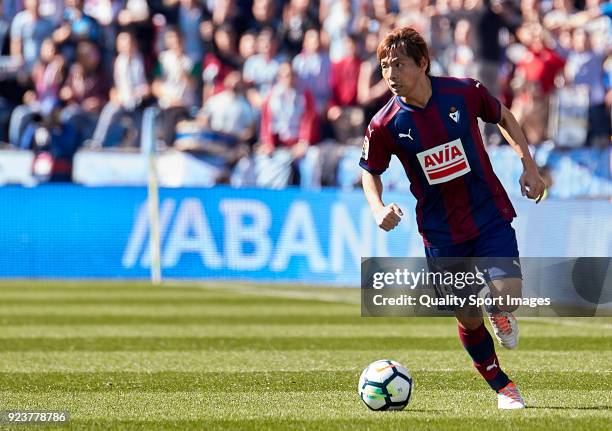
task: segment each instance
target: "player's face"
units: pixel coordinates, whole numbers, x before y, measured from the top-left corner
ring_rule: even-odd
[[[391,51],[388,56],[381,60],[382,75],[393,94],[402,97],[409,97],[422,79],[425,74],[426,65],[417,65],[413,59],[398,51]]]

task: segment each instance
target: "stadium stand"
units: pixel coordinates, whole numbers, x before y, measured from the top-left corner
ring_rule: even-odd
[[[359,182],[358,160],[364,123],[389,97],[375,57],[376,44],[391,27],[411,25],[424,34],[432,51],[432,74],[476,77],[515,113],[550,184],[550,197],[612,197],[610,142],[612,93],[612,5],[610,1],[440,0],[319,1],[309,0],[108,0],[19,0],[0,2],[0,168],[0,182],[30,184],[49,181],[71,181],[86,184],[145,184],[146,174],[139,150],[143,135],[151,136],[160,154],[160,181],[163,186],[211,186],[218,184],[282,188],[292,184],[314,189],[327,186],[354,188]],[[511,194],[515,191],[520,167],[494,126],[483,127],[493,166]],[[390,189],[406,190],[398,166],[392,165],[385,179]],[[260,177],[264,165],[268,178]]]

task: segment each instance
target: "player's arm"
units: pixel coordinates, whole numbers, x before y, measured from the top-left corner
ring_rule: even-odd
[[[383,185],[380,175],[375,175],[364,169],[362,172],[362,184],[365,195],[371,210],[378,226],[385,231],[389,231],[395,228],[401,220],[403,213],[399,207],[394,202],[386,206],[382,201]]]
[[[520,126],[511,111],[502,105],[501,110],[501,119],[498,124],[499,129],[504,137],[514,150],[519,156],[523,165],[523,172],[520,179],[520,183],[522,195],[532,199],[536,199],[536,203],[540,201],[545,191],[545,184],[538,172],[537,166],[529,151],[527,142]]]

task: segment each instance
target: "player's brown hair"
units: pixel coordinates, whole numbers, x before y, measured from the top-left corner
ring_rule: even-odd
[[[410,27],[404,27],[395,29],[388,33],[380,43],[377,49],[377,56],[379,61],[387,57],[391,51],[396,50],[413,59],[418,66],[424,57],[427,62],[426,74],[429,74],[430,68],[430,62],[427,44],[421,35],[417,31]]]

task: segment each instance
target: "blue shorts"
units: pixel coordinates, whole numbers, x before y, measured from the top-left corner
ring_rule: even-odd
[[[449,295],[464,297],[474,294],[479,294],[485,286],[484,282],[488,283],[493,280],[509,278],[522,278],[518,249],[515,232],[510,223],[503,222],[484,231],[477,237],[463,243],[439,247],[426,246],[425,251],[429,271],[434,273],[453,274],[454,280],[458,280],[458,276],[465,277],[465,274],[481,274],[481,281],[459,284],[434,284],[436,297],[443,298]],[[453,305],[439,305],[438,310],[455,310]]]
[[[434,264],[438,261],[458,261],[465,262],[463,266],[476,267],[484,274],[487,281],[508,278],[522,278],[516,234],[510,223],[505,222],[484,231],[477,237],[463,243],[439,247],[431,246],[425,246],[425,254],[429,262]]]

